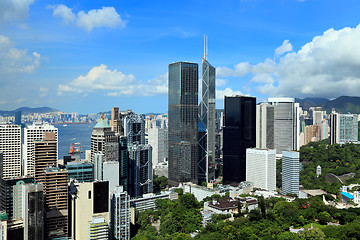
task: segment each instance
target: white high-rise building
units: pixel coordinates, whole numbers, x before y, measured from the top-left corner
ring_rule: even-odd
[[[256,106],[256,148],[267,149],[274,149],[274,106],[269,104],[270,103],[260,103],[262,104]]]
[[[164,136],[164,129],[158,128],[150,128],[152,129],[148,129],[148,144],[152,146],[152,163],[153,167],[154,167],[159,164],[164,162],[164,154],[165,150],[164,145],[165,141]]]
[[[299,162],[300,156],[299,152],[289,151],[283,151],[282,154],[282,191],[283,195],[285,195],[289,193],[299,195],[299,178],[300,164]]]
[[[33,153],[34,149],[34,141],[43,140],[45,136],[44,132],[55,132],[55,139],[58,146],[58,129],[52,125],[48,123],[33,123],[33,125],[30,125],[25,128],[24,129],[24,136],[23,155],[24,171],[24,175],[30,175],[34,176],[35,172],[34,157]],[[58,159],[58,156],[56,156],[56,159]]]
[[[103,162],[103,175],[101,180],[105,180],[109,181],[109,190],[110,192],[115,191],[116,188],[119,184],[120,177],[119,174],[119,168],[120,170],[119,162],[117,161],[106,161],[108,162]]]
[[[299,140],[300,130],[299,111],[300,111],[299,103],[295,103],[295,98],[269,98],[268,102],[274,105],[274,147],[278,155],[283,151],[300,150],[300,144]]]
[[[130,197],[125,190],[124,192],[122,186],[118,186],[114,192],[111,197],[111,226],[113,237],[113,239],[120,240],[126,240],[130,239]]]
[[[254,182],[254,187],[262,189],[269,191],[276,191],[276,150],[272,149],[265,149],[248,148],[246,151],[246,181]]]
[[[3,178],[9,178],[21,176],[21,126],[13,124],[7,123],[0,123],[0,152],[3,152]]]

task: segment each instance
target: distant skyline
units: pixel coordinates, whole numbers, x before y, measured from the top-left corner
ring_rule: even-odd
[[[15,0],[1,0],[0,5],[0,110],[13,110],[21,106],[34,107],[47,106],[67,112],[92,113],[108,111],[114,106],[124,109],[131,109],[138,113],[167,112],[167,79],[168,65],[173,62],[188,61],[200,64],[203,53],[203,35],[208,35],[209,42],[208,61],[217,69],[217,108],[223,108],[223,95],[241,94],[255,96],[260,101],[272,96],[307,97],[323,97],[331,99],[344,95],[360,97],[360,19],[358,15],[360,1],[292,0],[282,0],[268,1],[264,0],[184,1],[139,1],[135,0],[107,1],[65,1],[23,0],[21,5]]]

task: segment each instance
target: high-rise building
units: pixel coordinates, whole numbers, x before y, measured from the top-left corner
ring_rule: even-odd
[[[3,178],[9,178],[21,176],[21,126],[13,124],[7,123],[0,123],[0,152],[3,152]]]
[[[44,226],[45,234],[45,239],[63,238],[68,236],[68,231],[68,173],[66,170],[62,170],[57,167],[48,167],[44,170],[45,174],[42,183],[44,187],[45,203],[45,228]]]
[[[295,98],[269,98],[268,101],[270,104],[274,105],[274,147],[276,150],[277,154],[281,154],[283,151],[300,150],[299,138],[300,132],[299,109],[299,103],[295,103]]]
[[[143,117],[135,114],[131,112],[132,113],[127,114],[124,119],[124,135],[127,136],[127,141],[128,145],[135,144],[145,144],[145,121]]]
[[[14,124],[21,126],[21,114],[22,116],[21,111],[16,111],[15,114],[15,119]]]
[[[358,119],[356,114],[342,114],[334,112],[333,111],[330,115],[330,143],[333,144],[338,143],[336,144],[357,143],[358,141]]]
[[[44,135],[44,140],[42,141],[34,141],[33,157],[34,167],[34,176],[36,181],[39,182],[43,182],[44,178],[45,172],[44,170],[48,167],[57,166],[57,150],[58,144],[56,140],[56,136],[55,132],[45,132]]]
[[[103,216],[93,216],[91,222],[90,220],[88,229],[89,235],[89,240],[108,240],[109,238],[109,224],[105,219]]]
[[[115,107],[114,106],[111,110],[111,118],[110,123],[111,131],[112,131],[121,135],[122,134],[121,127],[121,121],[120,117],[119,108]]]
[[[236,96],[225,96],[225,120],[223,130],[223,180],[224,184],[239,183],[246,180],[246,148],[254,148],[256,145],[256,97]]]
[[[152,128],[148,130],[148,144],[152,146],[152,164],[154,167],[158,165],[159,164],[164,162],[164,150],[165,152],[164,145],[164,141],[165,143],[164,136],[164,129],[158,128]]]
[[[9,179],[4,179],[0,180],[1,184],[0,191],[0,210],[6,211],[7,214],[9,219],[17,219],[21,218],[21,211],[20,214],[16,214],[16,210],[20,208],[21,208],[21,188],[17,188],[17,187],[21,187],[22,184],[30,183],[34,183],[34,178],[32,177],[26,177],[22,176],[22,177],[13,178]],[[18,189],[19,194],[16,194],[16,189]]]
[[[111,202],[111,232],[113,235],[113,239],[120,240],[126,240],[130,239],[130,198],[126,191],[125,192],[122,186],[118,186],[115,192],[112,193]]]
[[[72,182],[70,184],[70,194],[69,209],[71,209],[69,229],[69,234],[70,238],[75,240],[90,239],[90,233],[89,228],[95,225],[88,225],[92,221],[93,217],[103,217],[106,223],[109,224],[109,185],[108,181],[97,181],[93,182],[82,182],[84,183]],[[104,231],[109,232],[105,227]]]
[[[270,103],[260,103],[262,104],[256,106],[256,146],[257,148],[266,149],[274,149],[274,106],[269,104]]]
[[[102,152],[104,155],[104,161],[118,161],[119,159],[119,146],[118,137],[111,129],[106,119],[100,119],[93,129],[92,135],[91,138],[91,158],[93,162],[94,160],[94,154],[97,153]]]
[[[109,181],[109,191],[111,192],[115,191],[115,188],[120,185],[119,184],[120,177],[119,174],[119,162],[117,161],[108,161],[103,163],[103,179],[100,180],[105,180]]]
[[[215,104],[216,100],[215,93],[215,69],[207,60],[205,55],[202,61],[202,98],[199,107],[199,128],[203,127],[206,129],[205,134],[200,134],[198,139],[199,143],[199,149],[198,176],[199,182],[208,182],[215,179],[215,151],[216,129],[216,119]],[[203,154],[199,153],[203,152]]]
[[[34,142],[39,140],[43,141],[45,136],[45,132],[51,132],[55,133],[55,140],[57,143],[58,139],[58,129],[52,125],[51,125],[47,123],[33,123],[33,125],[30,125],[25,128],[24,129],[24,138],[23,153],[24,175],[30,175],[34,176],[35,172],[35,167],[33,151],[34,151]],[[56,159],[58,159],[58,157],[56,154]]]
[[[289,151],[283,151],[282,154],[282,193],[283,195],[290,194],[294,194],[299,195],[299,176],[300,166],[299,162],[300,156],[299,152]]]
[[[68,162],[65,166],[65,167],[68,172],[68,180],[75,179],[79,182],[92,182],[94,178],[94,164],[90,162],[86,161],[76,161],[74,162]]]
[[[35,184],[22,184],[22,216],[24,227],[24,240],[34,240],[32,239],[43,240],[44,238],[44,221],[45,217],[44,199],[43,185],[35,183]]]
[[[254,182],[254,187],[262,189],[269,191],[276,191],[276,151],[273,149],[260,149],[248,148],[246,151],[246,181]]]
[[[149,145],[131,145],[129,148],[130,168],[129,181],[130,193],[131,197],[136,197],[141,196],[144,194],[153,192],[153,183],[152,160],[152,147]]]
[[[169,80],[168,97],[169,101],[168,110],[168,132],[169,160],[169,186],[176,186],[182,182],[189,182],[198,183],[198,141],[197,137],[198,127],[198,64],[186,62],[178,62],[169,65]]]
[[[127,137],[125,136],[120,136],[119,141],[119,164],[120,170],[119,168],[120,180],[120,185],[123,186],[124,190],[128,192],[129,191],[128,187],[129,167],[129,154],[127,146]]]

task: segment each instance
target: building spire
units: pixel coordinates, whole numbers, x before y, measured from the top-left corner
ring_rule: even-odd
[[[208,35],[207,37],[204,33],[204,54],[203,59],[206,60],[207,60],[208,52]]]

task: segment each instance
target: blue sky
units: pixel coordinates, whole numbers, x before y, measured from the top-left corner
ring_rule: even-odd
[[[270,96],[311,97],[334,98],[343,95],[360,96],[360,35],[359,16],[360,2],[355,0],[342,1],[338,0],[272,0],[174,1],[102,0],[63,1],[23,0],[19,5],[17,0],[1,0],[0,5],[0,110],[10,110],[23,106],[49,106],[67,112],[91,113],[109,110],[113,105],[123,109],[132,109],[137,113],[167,112],[167,72],[169,63],[180,61],[189,61],[201,64],[204,34],[208,35],[209,42],[208,61],[217,68],[217,108],[223,108],[223,94],[242,94],[256,96],[260,102]]]

